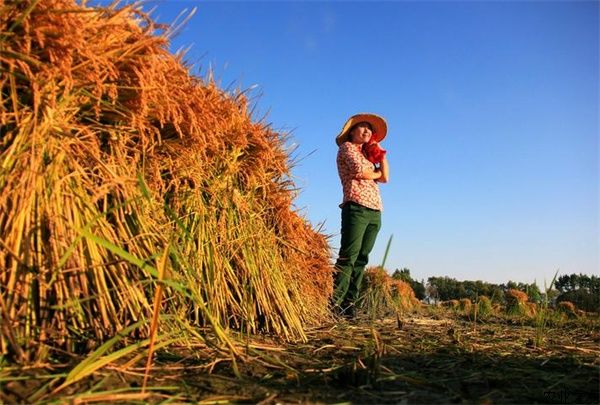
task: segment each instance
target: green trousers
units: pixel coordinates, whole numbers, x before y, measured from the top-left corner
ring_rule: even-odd
[[[381,226],[381,212],[364,207],[355,203],[347,203],[342,207],[341,222],[341,245],[336,265],[336,271],[334,290],[334,303],[339,306],[346,307],[356,303],[359,295],[365,267],[368,262],[368,257],[375,243],[376,238]]]

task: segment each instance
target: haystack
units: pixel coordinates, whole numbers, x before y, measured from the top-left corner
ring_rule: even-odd
[[[556,308],[558,312],[565,315],[569,318],[577,318],[578,314],[577,308],[576,308],[575,304],[569,301],[562,301],[558,303]]]
[[[506,310],[507,314],[521,316],[531,316],[535,314],[536,310],[535,304],[528,302],[529,298],[525,292],[515,289],[509,289],[505,292],[506,304]]]
[[[482,295],[478,297],[476,304],[474,308],[477,312],[477,317],[482,318],[484,318],[488,316],[493,313],[493,309],[491,300],[486,296]]]
[[[392,278],[382,267],[371,267],[366,270],[360,299],[360,308],[372,318],[385,316],[385,315],[402,313],[416,308],[419,303],[411,286],[406,282]]]
[[[465,313],[465,314],[469,314],[472,308],[472,303],[470,299],[468,298],[463,298],[459,300],[459,310]]]
[[[167,297],[161,307],[164,315],[195,326],[210,326],[220,337],[228,327],[252,333],[267,332],[288,339],[303,339],[303,327],[328,317],[327,302],[332,290],[330,254],[326,237],[315,230],[293,207],[295,188],[289,174],[290,160],[283,135],[272,130],[265,121],[253,121],[244,92],[227,93],[211,80],[192,76],[182,57],[169,54],[167,28],[154,23],[146,14],[132,7],[90,8],[69,0],[0,2],[0,289],[1,348],[24,360],[35,359],[44,344],[69,350],[77,340],[102,341],[133,322],[150,317],[154,287],[163,283]],[[143,336],[149,329],[144,325],[136,333]],[[160,270],[165,270],[164,280],[158,280]]]

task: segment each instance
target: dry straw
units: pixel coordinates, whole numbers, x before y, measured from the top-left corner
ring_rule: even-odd
[[[476,305],[474,305],[474,309],[475,309],[479,318],[485,318],[492,314],[493,312],[492,303],[490,299],[486,296],[484,295],[480,295],[477,300]]]
[[[506,310],[507,314],[519,316],[534,316],[537,310],[535,303],[528,302],[529,297],[525,292],[515,289],[509,289],[505,292],[506,304]]]
[[[575,304],[569,301],[562,301],[558,303],[557,308],[558,312],[562,313],[567,315],[568,317],[573,318],[577,317],[577,312]]]
[[[332,289],[328,241],[292,208],[296,189],[290,178],[290,162],[283,135],[273,131],[265,121],[253,122],[246,95],[225,93],[210,79],[193,78],[179,56],[169,54],[167,34],[146,15],[133,7],[91,8],[66,0],[0,2],[0,302],[0,348],[17,361],[32,361],[43,357],[51,346],[76,352],[82,342],[88,342],[87,350],[141,319],[136,335],[148,337],[154,308],[181,321],[161,324],[160,331],[176,323],[184,338],[186,327],[208,326],[221,343],[231,344],[224,330],[232,328],[252,333],[266,331],[288,339],[304,338],[303,326],[327,318],[327,302]],[[157,262],[165,251],[169,275],[160,280]],[[154,292],[161,284],[163,296]]]
[[[442,301],[441,304],[442,306],[450,308],[454,310],[458,310],[460,305],[460,301],[455,299],[451,299],[453,300]]]
[[[465,314],[469,314],[471,310],[472,306],[472,303],[470,299],[468,298],[463,298],[459,300],[459,310],[465,313]]]
[[[401,314],[418,307],[419,303],[410,285],[403,281],[392,278],[382,267],[371,267],[366,270],[360,301],[362,310],[372,318],[381,317],[391,314]]]

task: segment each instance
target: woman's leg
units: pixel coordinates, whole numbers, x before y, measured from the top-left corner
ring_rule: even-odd
[[[368,218],[368,222],[364,232],[359,253],[354,263],[353,272],[346,296],[349,302],[356,303],[359,296],[365,268],[368,262],[369,255],[373,248],[379,231],[381,227],[381,211],[366,211],[366,217]]]
[[[335,266],[337,271],[335,276],[334,297],[334,303],[339,306],[343,305],[347,300],[347,295],[351,282],[353,276],[355,263],[360,253],[368,220],[365,214],[367,210],[365,208],[351,204],[347,204],[342,209],[341,244],[338,258]]]

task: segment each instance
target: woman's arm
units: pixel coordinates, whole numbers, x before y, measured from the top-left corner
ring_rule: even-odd
[[[389,167],[387,159],[388,158],[384,156],[381,163],[380,167],[378,171],[381,175],[376,181],[383,183],[387,183],[389,180]]]
[[[363,172],[356,175],[356,179],[361,180],[374,180],[378,181],[382,177],[382,173],[378,170],[380,169],[374,169],[372,170],[363,171]]]
[[[364,171],[356,176],[357,179],[362,180],[374,180],[378,182],[385,183],[389,182],[389,167],[388,162],[386,157],[384,157],[381,163],[379,168],[372,170]]]

